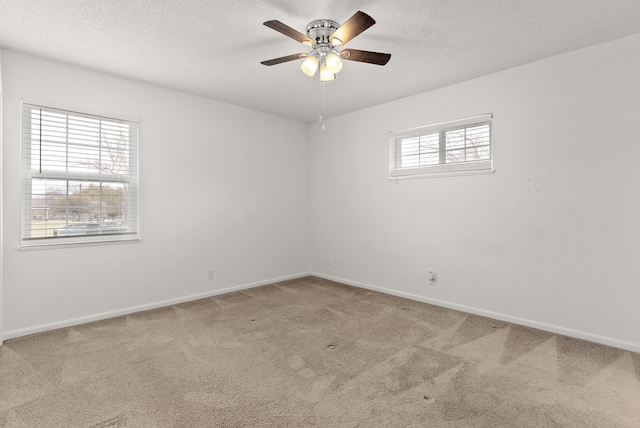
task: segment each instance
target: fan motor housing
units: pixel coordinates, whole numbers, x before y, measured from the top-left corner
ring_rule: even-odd
[[[321,19],[319,20],[315,20],[308,24],[306,31],[309,38],[313,40],[318,44],[323,45],[323,44],[327,45],[330,44],[329,37],[332,34],[340,27],[340,24],[332,20],[326,19]]]

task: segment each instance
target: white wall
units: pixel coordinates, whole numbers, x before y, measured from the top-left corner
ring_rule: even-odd
[[[309,124],[310,188],[310,267],[313,272],[355,284],[399,294],[640,351],[640,220],[640,145],[637,134],[640,115],[640,34],[328,120],[323,133],[317,124]],[[495,174],[457,177],[388,181],[388,132],[490,112],[494,113]],[[426,285],[429,269],[440,274],[436,287]]]
[[[298,275],[308,271],[308,161],[306,124],[182,93],[8,51],[2,51],[4,87],[4,273],[4,334],[6,338],[155,304]],[[142,243],[33,251],[18,251],[20,224],[19,167],[20,97],[41,100],[98,111],[142,118],[140,129],[140,202]],[[206,280],[208,268],[216,268],[216,279]]]
[[[640,178],[637,127],[640,108],[640,34],[328,120],[325,133],[315,123],[308,125],[210,100],[7,51],[2,51],[3,104],[4,248],[4,338],[203,294],[209,294],[311,271],[343,281],[640,351],[640,270],[636,267],[640,249]],[[141,118],[141,218],[143,243],[135,244],[19,252],[19,97],[26,97]],[[495,175],[387,181],[387,133],[392,131],[485,113],[494,113]],[[429,269],[439,273],[438,286],[426,286]],[[206,269],[216,267],[216,280],[206,281]]]

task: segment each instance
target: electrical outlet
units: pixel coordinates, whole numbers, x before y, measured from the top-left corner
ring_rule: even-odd
[[[209,280],[213,280],[215,277],[215,269],[209,269],[207,279]]]
[[[327,265],[332,265],[332,257],[330,256],[329,255],[326,259]]]

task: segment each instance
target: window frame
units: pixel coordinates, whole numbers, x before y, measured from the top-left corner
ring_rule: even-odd
[[[124,243],[140,242],[139,182],[140,118],[135,118],[95,111],[87,109],[28,99],[22,99],[21,106],[20,147],[21,145],[20,176],[21,190],[20,243],[19,248],[23,250]],[[30,118],[25,116],[33,109],[40,109],[55,113],[67,115],[67,120],[71,117],[100,121],[98,147],[97,152],[101,154],[103,149],[102,136],[102,122],[109,122],[127,126],[128,131],[127,140],[127,174],[105,173],[100,169],[93,173],[61,171],[45,170],[35,172],[32,168],[33,158],[31,154],[33,147],[31,136],[34,128]],[[101,187],[99,199],[101,209],[107,196],[102,193],[102,185],[117,184],[128,185],[125,203],[119,206],[126,206],[127,214],[126,227],[134,227],[132,231],[109,233],[87,233],[83,235],[52,236],[42,237],[28,237],[32,229],[27,226],[27,217],[32,218],[34,180],[59,180],[69,182],[88,182],[97,183]],[[68,165],[70,157],[69,150],[70,143],[68,139],[63,144],[66,148],[65,161]],[[69,197],[70,191],[68,186],[64,196]],[[64,128],[67,132],[70,128],[68,121]],[[98,219],[98,229],[103,227]],[[91,222],[87,221],[87,228]],[[68,222],[64,228],[68,228]]]
[[[388,179],[393,180],[413,178],[423,178],[462,175],[489,174],[495,172],[493,165],[494,150],[493,145],[493,115],[490,113],[481,115],[414,128],[391,132],[389,136],[389,175]],[[483,160],[446,163],[446,132],[471,128],[482,125],[489,125],[489,158]],[[438,133],[438,155],[439,163],[430,165],[402,167],[402,142],[407,139],[434,135]]]

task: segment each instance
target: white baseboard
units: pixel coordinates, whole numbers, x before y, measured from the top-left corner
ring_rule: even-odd
[[[243,290],[287,280],[295,279],[310,275],[308,272],[300,273],[247,284],[235,286],[193,295],[136,306],[126,308],[87,316],[74,318],[56,322],[20,329],[9,331],[3,334],[0,338],[0,346],[3,341],[46,331],[73,326],[143,311],[164,307],[237,291]]]
[[[554,333],[602,344],[640,353],[640,344],[629,342],[576,330],[485,310],[390,289],[314,272],[305,272],[296,274],[250,283],[183,297],[86,316],[5,332],[0,339],[0,346],[3,341],[50,330],[59,329],[129,314],[187,302],[283,281],[300,278],[309,275],[387,294],[461,311],[494,319],[530,327]]]
[[[571,337],[602,344],[638,353],[640,353],[640,344],[630,342],[563,327],[494,312],[458,304],[394,290],[362,283],[315,272],[310,272],[309,275],[357,287],[371,290],[447,308],[482,316],[515,324],[521,325]]]

